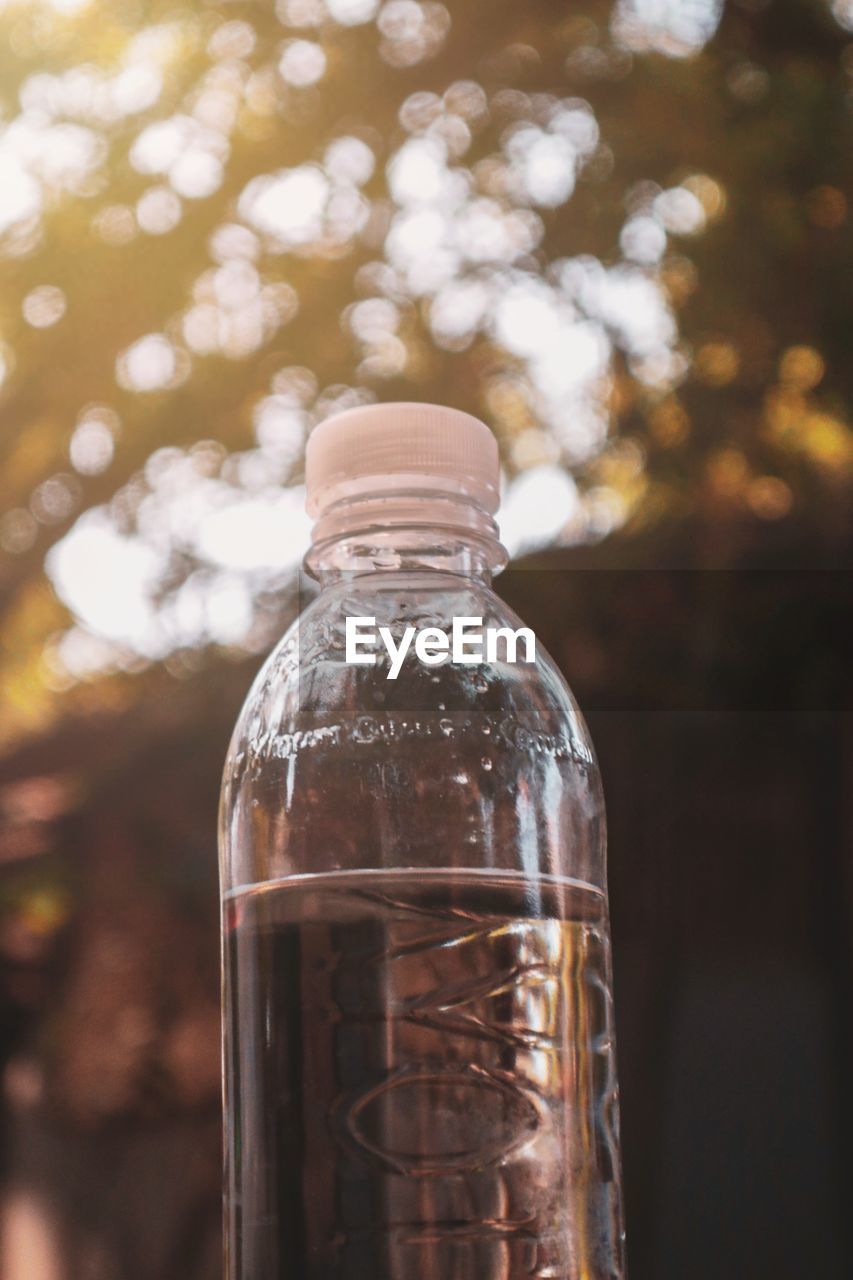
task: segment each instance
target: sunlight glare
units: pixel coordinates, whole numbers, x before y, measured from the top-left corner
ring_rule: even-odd
[[[61,14],[74,14],[89,6],[92,0],[46,0],[50,7]]]
[[[331,142],[325,152],[323,159],[323,167],[335,181],[343,180],[359,186],[368,181],[372,175],[375,167],[375,156],[370,147],[360,139],[352,136],[342,136]]]
[[[544,282],[532,278],[522,280],[506,288],[498,300],[492,322],[495,335],[499,342],[515,354],[530,357],[553,342],[561,326],[557,300],[552,291]]]
[[[342,25],[353,26],[368,22],[375,16],[379,8],[380,0],[325,0],[326,7],[331,17],[338,23]]]
[[[68,534],[48,552],[46,569],[59,597],[84,625],[106,639],[129,645],[150,657],[160,656],[163,651],[163,638],[157,624],[151,597],[164,566],[161,557],[140,540],[118,534],[103,511],[95,509],[84,514]]]
[[[619,0],[611,22],[613,33],[617,40],[627,48],[635,52],[655,51],[674,57],[686,57],[697,52],[712,38],[719,24],[723,8],[723,0]]]
[[[142,392],[151,392],[164,389],[174,382],[179,370],[176,350],[172,343],[162,334],[150,334],[139,339],[119,355],[116,364],[116,375],[120,385],[131,391]]]
[[[196,540],[199,552],[209,561],[228,569],[245,572],[258,571],[276,572],[285,571],[299,563],[308,547],[312,522],[304,511],[305,491],[300,485],[281,490],[274,490],[244,497],[218,510],[213,510],[200,521]]]
[[[30,291],[23,300],[22,309],[24,318],[31,327],[42,329],[51,327],[64,317],[67,307],[67,299],[62,289],[51,285],[41,285]]]
[[[498,516],[501,541],[510,553],[514,556],[554,541],[577,510],[578,496],[575,482],[561,466],[544,464],[525,471],[508,485]]]
[[[94,418],[83,418],[78,424],[71,437],[69,448],[69,457],[76,471],[83,475],[98,475],[107,468],[112,460],[115,446],[112,432],[104,421]]]
[[[285,170],[273,175],[263,175],[251,180],[239,198],[238,206],[241,214],[255,228],[285,246],[305,245],[319,238],[322,231],[323,218],[330,189],[329,179],[317,166],[307,164],[290,170]]]
[[[16,156],[7,152],[0,140],[0,234],[21,222],[39,213],[42,203],[41,186],[24,167]]]
[[[408,140],[397,151],[388,166],[388,178],[391,195],[399,205],[419,205],[428,204],[438,199],[447,188],[446,147],[436,138],[417,138]]]
[[[303,87],[316,84],[326,72],[326,56],[321,46],[315,42],[304,40],[294,40],[287,44],[283,52],[278,65],[279,73],[286,82],[296,87]]]
[[[675,234],[686,235],[696,234],[704,229],[706,221],[705,211],[700,201],[694,193],[682,185],[664,191],[655,199],[654,208],[666,229]]]

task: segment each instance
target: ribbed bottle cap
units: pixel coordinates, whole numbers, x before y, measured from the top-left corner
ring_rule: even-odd
[[[411,402],[363,405],[340,413],[320,423],[309,436],[306,455],[307,508],[310,515],[319,516],[330,504],[342,498],[384,493],[405,488],[430,490],[467,495],[491,515],[499,506],[499,457],[496,439],[486,425],[471,415],[449,407]]]

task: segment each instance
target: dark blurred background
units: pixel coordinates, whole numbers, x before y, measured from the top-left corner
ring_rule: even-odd
[[[852,1271],[853,1023],[850,603],[853,335],[853,4],[838,0],[632,0],[495,4],[493,0],[171,0],[0,0],[0,1276],[5,1280],[212,1280],[221,1275],[216,804],[228,734],[255,670],[297,609],[296,570],[307,541],[301,471],[307,431],[333,410],[373,399],[443,400],[483,416],[500,440],[506,483],[502,533],[516,560],[499,587],[560,662],[587,713],[606,781],[630,1267],[634,1280],[833,1280]]]

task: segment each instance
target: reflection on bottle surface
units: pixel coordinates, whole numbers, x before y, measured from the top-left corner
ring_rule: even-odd
[[[601,891],[576,882],[477,872],[412,872],[402,871],[308,875],[233,892],[225,902],[229,1150],[228,1268],[236,1280],[396,1280],[619,1280],[623,1275],[617,1129],[617,1093],[612,1031],[606,903]]]

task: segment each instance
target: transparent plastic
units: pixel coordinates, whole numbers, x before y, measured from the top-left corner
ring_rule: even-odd
[[[322,589],[268,658],[248,696],[230,745],[222,791],[220,841],[223,900],[227,1280],[529,1280],[620,1280],[624,1273],[602,790],[588,731],[564,679],[538,644],[536,663],[425,666],[410,653],[396,681],[387,679],[388,664],[354,665],[344,662],[344,618],[369,615],[398,635],[406,625],[450,627],[453,616],[481,617],[485,626],[522,626],[490,587],[490,571],[503,557],[486,524],[384,525],[353,535],[344,514],[308,558]]]

